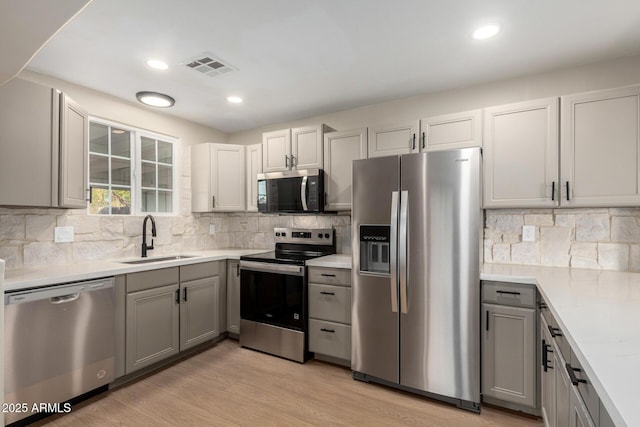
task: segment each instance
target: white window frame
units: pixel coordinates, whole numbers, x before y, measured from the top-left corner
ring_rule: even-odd
[[[113,217],[145,216],[150,214],[154,216],[177,216],[179,207],[180,191],[180,186],[178,168],[178,146],[180,143],[180,139],[163,134],[138,128],[113,121],[93,116],[89,116],[89,123],[94,123],[125,130],[130,132],[131,136],[131,195],[131,210],[130,214],[92,214],[89,212],[90,206],[87,206],[87,215]],[[170,143],[172,147],[172,208],[171,212],[142,212],[142,157],[141,153],[142,137],[146,137],[152,139]],[[158,184],[156,170],[156,190]],[[157,166],[157,157],[155,163]]]

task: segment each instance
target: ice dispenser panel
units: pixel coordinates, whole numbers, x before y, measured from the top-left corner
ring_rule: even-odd
[[[360,271],[365,272],[386,274],[390,273],[390,225],[360,225]]]

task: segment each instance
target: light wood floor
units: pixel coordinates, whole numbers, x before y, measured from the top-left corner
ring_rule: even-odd
[[[75,406],[70,414],[48,418],[37,425],[62,426],[102,426],[107,425],[140,426],[389,426],[397,425],[418,426],[542,426],[542,421],[482,406],[482,415],[473,414],[439,402],[376,385],[353,380],[348,369],[318,361],[310,361],[303,365],[242,348],[235,341],[226,340],[205,351],[127,386],[94,398]]]

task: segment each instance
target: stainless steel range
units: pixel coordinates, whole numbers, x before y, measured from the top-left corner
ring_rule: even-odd
[[[315,258],[335,253],[335,238],[333,229],[302,229],[274,228],[276,246],[273,252],[240,257],[241,283],[241,302],[240,345],[246,347],[303,363],[308,357],[307,279],[306,261]]]

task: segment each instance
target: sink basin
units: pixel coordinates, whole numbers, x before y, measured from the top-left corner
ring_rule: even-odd
[[[142,264],[158,262],[167,261],[172,261],[184,259],[194,258],[198,256],[190,255],[174,255],[170,256],[159,257],[149,258],[144,258],[128,261],[121,261],[121,263],[128,264]]]

